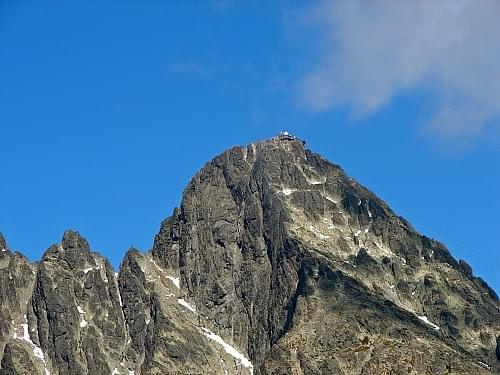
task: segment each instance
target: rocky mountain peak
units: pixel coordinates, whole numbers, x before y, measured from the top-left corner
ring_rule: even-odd
[[[338,167],[306,148],[303,141],[285,132],[268,140],[231,148],[210,161],[187,185],[179,208],[162,223],[151,251],[143,253],[133,248],[127,252],[117,274],[105,258],[91,250],[86,240],[77,232],[66,231],[60,244],[51,246],[38,264],[32,264],[19,254],[0,262],[0,359],[0,375],[25,373],[46,374],[256,374],[334,374],[431,373],[481,374],[500,373],[500,305],[496,293],[463,261],[456,261],[444,245],[415,231],[407,221],[397,215],[381,200]]]
[[[63,249],[69,251],[76,250],[87,253],[90,251],[88,243],[85,238],[82,237],[79,232],[70,230],[64,232],[61,245]]]
[[[320,367],[310,341],[329,342],[329,338],[318,332],[314,321],[344,330],[347,323],[337,318],[345,314],[367,318],[353,306],[376,306],[380,316],[372,316],[377,327],[391,313],[396,322],[405,322],[426,332],[425,352],[438,343],[431,337],[454,341],[453,347],[476,353],[489,349],[491,357],[500,325],[498,297],[481,279],[474,277],[465,262],[457,262],[443,244],[417,233],[407,221],[397,215],[374,194],[351,178],[340,168],[307,149],[299,139],[282,135],[243,147],[234,147],[215,158],[196,175],[185,190],[180,209],[164,222],[156,238],[153,253],[166,268],[179,270],[181,281],[200,310],[241,346],[246,347],[258,373],[272,373],[272,369],[286,367],[288,372],[323,373],[322,365],[342,373],[342,361],[333,364],[325,357]],[[263,360],[270,351],[285,357],[275,364]],[[377,333],[377,340],[390,339],[391,333]],[[325,300],[337,301],[334,315]],[[295,363],[295,351],[302,352],[301,364]],[[314,357],[314,364],[303,364]],[[227,313],[238,318],[228,320]],[[451,352],[448,365],[453,366]],[[366,327],[367,338],[372,328]],[[342,299],[347,304],[340,308]]]

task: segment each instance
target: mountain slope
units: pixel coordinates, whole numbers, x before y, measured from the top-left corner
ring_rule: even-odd
[[[500,303],[495,292],[462,261],[457,262],[443,245],[416,232],[407,221],[395,215],[386,204],[346,175],[342,169],[306,149],[301,140],[280,136],[244,147],[234,147],[212,160],[195,176],[185,189],[180,207],[162,224],[151,251],[143,255],[133,248],[126,255],[117,275],[103,257],[91,252],[86,241],[75,232],[67,232],[61,244],[50,247],[39,264],[32,264],[19,254],[12,254],[1,237],[0,269],[2,310],[0,329],[1,374],[43,373],[60,374],[315,374],[483,374],[500,373]]]

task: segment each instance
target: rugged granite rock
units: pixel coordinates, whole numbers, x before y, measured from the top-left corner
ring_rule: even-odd
[[[0,374],[292,374],[500,374],[500,303],[494,291],[473,273],[466,261],[456,261],[442,244],[417,233],[408,222],[394,214],[386,204],[345,174],[344,170],[306,149],[303,142],[290,136],[279,136],[269,140],[228,150],[207,164],[186,187],[180,207],[162,224],[151,251],[143,254],[132,248],[126,255],[117,275],[104,257],[91,251],[86,241],[76,232],[66,231],[61,244],[50,246],[40,262],[33,265],[20,254],[11,252],[0,234]]]

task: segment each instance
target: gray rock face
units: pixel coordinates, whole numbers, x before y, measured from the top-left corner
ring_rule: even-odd
[[[418,233],[371,192],[347,176],[342,169],[304,148],[303,142],[292,137],[275,138],[260,143],[230,149],[207,164],[186,187],[180,207],[162,223],[152,250],[144,255],[132,248],[126,255],[117,275],[106,259],[90,250],[86,241],[76,232],[66,232],[60,245],[51,246],[38,264],[31,264],[21,254],[11,253],[0,234],[0,303],[0,374],[286,374],[483,374],[500,373],[500,303],[495,292],[473,273],[466,261],[456,261],[442,244]]]
[[[457,373],[481,372],[499,368],[494,354],[500,323],[499,305],[496,293],[473,274],[466,262],[457,262],[443,245],[417,233],[408,222],[394,214],[386,204],[346,175],[343,170],[304,148],[302,141],[277,139],[232,149],[211,161],[193,179],[185,190],[181,206],[162,226],[154,244],[153,255],[166,267],[179,270],[182,283],[200,311],[216,323],[220,332],[241,348],[246,348],[258,374],[385,373],[445,373],[448,368]]]
[[[496,356],[499,362],[500,360],[500,337],[499,335],[496,339]]]
[[[115,363],[119,361],[125,342],[126,333],[122,310],[118,298],[118,286],[110,263],[99,255],[91,253],[87,243],[77,232],[66,232],[60,246],[51,246],[44,255],[39,265],[28,318],[34,329],[31,340],[49,355],[50,361],[60,374],[111,373],[110,363]]]

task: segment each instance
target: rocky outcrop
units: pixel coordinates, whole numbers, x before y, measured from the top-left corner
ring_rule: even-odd
[[[144,254],[134,249],[128,251],[117,274],[106,259],[90,250],[88,243],[76,232],[66,232],[61,243],[50,247],[37,265],[29,262],[20,254],[12,253],[0,235],[0,297],[3,308],[0,312],[0,374],[180,374],[424,374],[428,373],[479,374],[500,373],[500,304],[496,294],[482,279],[475,277],[466,261],[456,261],[442,244],[420,234],[371,192],[346,175],[342,169],[305,148],[303,141],[287,136],[229,150],[212,160],[194,177],[185,190],[180,207],[162,223],[152,250]]]
[[[28,312],[32,341],[42,349],[44,353],[48,353],[49,361],[59,374],[112,373],[111,364],[119,362],[122,349],[125,345],[126,333],[122,310],[119,302],[117,282],[112,268],[108,261],[98,254],[91,253],[88,244],[78,233],[69,231],[65,233],[61,244],[50,247],[43,257],[38,267],[35,285]]]
[[[28,341],[28,327],[26,317],[27,306],[26,302],[30,297],[34,284],[36,266],[32,264],[22,255],[16,252],[12,253],[3,237],[0,233],[0,349],[0,353],[6,353],[1,357],[0,374],[18,374],[27,373],[24,369],[29,369],[36,373],[40,365],[34,356],[33,349]]]

